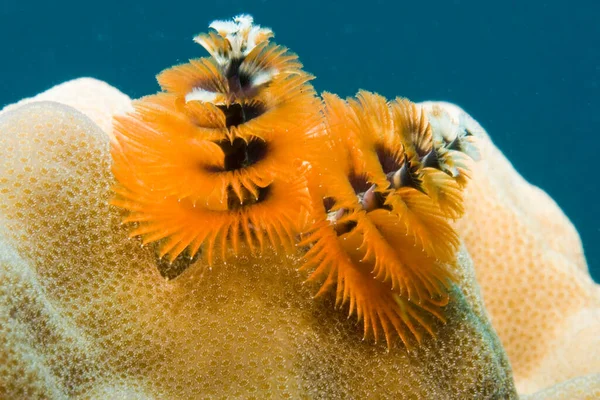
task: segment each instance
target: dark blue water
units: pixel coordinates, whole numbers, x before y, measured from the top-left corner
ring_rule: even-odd
[[[154,75],[164,68],[206,53],[190,40],[193,35],[207,30],[207,23],[243,12],[253,14],[257,23],[273,28],[278,43],[284,44],[300,55],[306,69],[318,77],[315,83],[318,90],[329,90],[344,96],[353,94],[360,88],[376,91],[388,97],[402,95],[414,100],[447,100],[462,106],[481,123],[526,179],[546,190],[559,204],[575,224],[581,235],[592,274],[600,281],[600,198],[598,152],[600,145],[600,30],[597,20],[600,15],[600,1],[509,1],[497,2],[446,0],[421,2],[379,1],[251,1],[201,0],[182,6],[173,1],[132,2],[108,0],[97,2],[4,0],[0,4],[0,106],[37,93],[66,80],[82,76],[92,76],[106,81],[135,98],[158,90]]]

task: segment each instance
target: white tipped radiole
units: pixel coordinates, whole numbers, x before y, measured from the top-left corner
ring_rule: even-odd
[[[192,91],[186,94],[185,99],[186,102],[195,101],[207,102],[214,103],[218,96],[217,92],[213,92],[200,88],[194,88]]]
[[[258,25],[253,25],[253,18],[249,15],[243,14],[235,17],[230,21],[217,20],[212,22],[209,27],[214,30],[229,43],[229,49],[226,54],[222,54],[216,51],[215,47],[208,41],[207,35],[198,35],[193,40],[203,46],[217,61],[221,66],[225,66],[233,59],[240,59],[246,56],[259,44],[273,37],[273,31],[269,28],[263,28]]]
[[[236,99],[252,97],[259,87],[269,84],[276,76],[282,72],[281,67],[291,60],[290,56],[286,56],[284,48],[267,44],[269,39],[273,37],[273,30],[253,24],[253,18],[249,15],[241,14],[228,21],[216,20],[209,25],[213,32],[194,36],[194,41],[204,47],[211,56],[215,67],[227,82],[199,82],[185,97],[186,102],[195,101],[228,104]],[[298,66],[294,64],[292,69]]]

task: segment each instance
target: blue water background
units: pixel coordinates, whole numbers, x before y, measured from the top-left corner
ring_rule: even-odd
[[[58,83],[81,76],[91,76],[108,82],[134,98],[158,91],[154,75],[166,67],[205,55],[202,48],[191,41],[193,35],[207,30],[207,23],[243,12],[253,14],[257,23],[273,28],[277,42],[286,45],[299,55],[307,70],[318,77],[314,82],[317,89],[335,92],[343,96],[353,95],[360,88],[378,92],[390,98],[401,95],[416,101],[445,100],[461,105],[486,128],[495,142],[525,178],[544,189],[555,199],[579,230],[593,277],[600,281],[600,198],[598,152],[600,140],[600,1],[430,1],[255,1],[205,0],[192,2],[156,1],[135,2],[107,0],[98,2],[2,0],[0,4],[0,106],[40,92]]]

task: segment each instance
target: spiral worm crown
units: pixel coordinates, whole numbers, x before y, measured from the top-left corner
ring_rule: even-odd
[[[230,21],[216,21],[211,24],[212,32],[194,38],[211,56],[165,70],[157,76],[163,92],[135,101],[133,113],[117,118],[112,148],[115,198],[112,203],[128,211],[125,222],[136,224],[130,236],[141,236],[144,243],[160,242],[159,254],[173,261],[186,250],[191,258],[201,250],[211,265],[219,248],[221,258],[247,250],[258,255],[268,248],[283,248],[290,252],[303,251],[308,280],[321,282],[320,296],[334,288],[337,306],[345,306],[363,322],[364,335],[378,339],[382,334],[390,346],[395,332],[407,347],[422,340],[424,331],[434,335],[434,320],[444,320],[443,308],[448,302],[459,239],[449,222],[464,214],[462,192],[469,178],[470,163],[479,156],[469,131],[450,131],[444,115],[430,123],[419,106],[401,97],[389,102],[381,96],[364,91],[346,101],[327,93],[318,99],[297,57],[284,48],[269,42],[273,31],[253,24],[252,17],[243,14]]]

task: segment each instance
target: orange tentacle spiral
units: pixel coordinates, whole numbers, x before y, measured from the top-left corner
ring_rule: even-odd
[[[217,21],[210,25],[214,31],[194,38],[211,56],[165,70],[157,76],[163,92],[135,101],[133,112],[116,120],[112,146],[115,204],[129,212],[124,222],[136,224],[130,236],[141,236],[144,243],[161,242],[159,254],[173,260],[186,250],[191,257],[201,249],[211,264],[218,252],[223,259],[230,248],[236,254],[245,249],[258,254],[268,247],[282,247],[291,251],[298,245],[305,250],[303,270],[308,271],[308,280],[321,282],[320,296],[335,288],[336,302],[363,321],[364,336],[383,337],[390,346],[395,333],[408,348],[422,340],[425,331],[432,335],[434,320],[444,320],[443,307],[448,303],[459,240],[449,221],[464,214],[462,192],[469,177],[470,160],[478,155],[469,132],[447,132],[443,114],[430,123],[420,107],[401,97],[390,102],[376,94],[363,91],[347,101],[327,93],[319,100],[295,55],[268,41],[273,35],[269,29],[254,25],[251,17],[242,15],[231,21]]]

